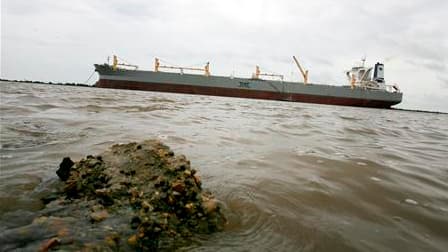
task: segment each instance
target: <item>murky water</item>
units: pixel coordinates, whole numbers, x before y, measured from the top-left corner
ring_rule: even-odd
[[[197,238],[198,242],[184,250],[209,251],[221,250],[236,251],[448,251],[448,115],[282,102],[104,89],[11,83],[1,82],[0,87],[1,94],[0,205],[0,237],[4,231],[30,223],[44,204],[32,194],[47,180],[56,176],[55,171],[64,156],[77,160],[89,154],[99,153],[114,143],[136,141],[149,138],[160,138],[176,152],[185,154],[201,173],[205,187],[213,191],[226,207],[229,223],[223,232]]]

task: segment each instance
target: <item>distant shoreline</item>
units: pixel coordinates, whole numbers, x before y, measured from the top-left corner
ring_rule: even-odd
[[[48,82],[40,81],[20,80],[14,80],[4,79],[0,78],[0,81],[22,83],[40,84],[53,85],[60,85],[75,86],[86,87],[95,88],[95,85],[89,85],[80,83],[76,83]],[[421,110],[408,109],[400,108],[391,108],[389,109],[399,111],[416,112],[423,113],[442,114],[448,114],[448,112],[433,111]]]
[[[10,82],[23,83],[39,84],[56,85],[62,85],[73,86],[92,87],[96,87],[93,85],[89,85],[81,83],[74,83],[64,82],[66,83],[60,82],[47,82],[41,81],[23,80],[14,80],[4,79],[0,78],[0,81]]]
[[[434,111],[420,110],[412,109],[396,108],[392,108],[390,109],[400,111],[415,112],[424,113],[441,114],[448,114],[448,112]]]

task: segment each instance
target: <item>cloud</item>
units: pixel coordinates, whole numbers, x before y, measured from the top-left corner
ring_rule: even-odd
[[[448,89],[448,77],[446,76],[438,75],[438,77],[436,77],[440,80],[441,84],[442,87]]]

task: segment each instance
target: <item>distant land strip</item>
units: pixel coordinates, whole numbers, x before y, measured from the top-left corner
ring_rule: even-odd
[[[415,109],[411,109],[395,108],[390,108],[393,110],[403,111],[412,112],[428,113],[439,114],[448,114],[448,112],[435,111],[419,110]]]
[[[4,79],[0,78],[0,81],[9,82],[27,83],[38,84],[58,85],[60,85],[77,86],[90,87],[94,87],[94,85],[90,85],[82,83],[78,83],[60,82],[48,82],[40,81],[22,80],[14,80]]]

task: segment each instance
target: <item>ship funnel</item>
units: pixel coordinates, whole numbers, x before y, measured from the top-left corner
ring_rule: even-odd
[[[375,64],[374,71],[373,80],[379,83],[384,83],[384,66],[383,64],[378,62],[378,63]]]

